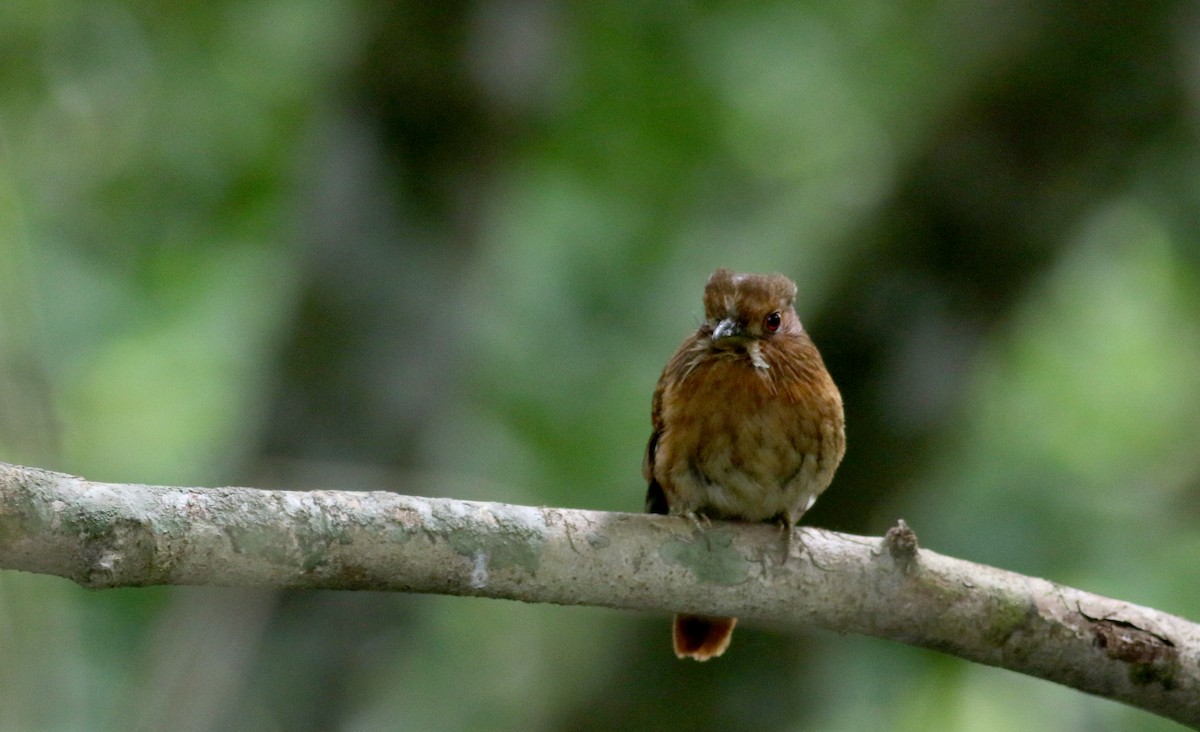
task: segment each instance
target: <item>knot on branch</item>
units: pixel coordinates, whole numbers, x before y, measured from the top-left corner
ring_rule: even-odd
[[[917,535],[906,523],[903,519],[899,519],[897,525],[889,529],[884,536],[883,543],[889,554],[897,566],[904,571],[908,571],[918,558],[919,545]]]

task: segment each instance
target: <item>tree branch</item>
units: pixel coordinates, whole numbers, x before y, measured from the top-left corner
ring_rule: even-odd
[[[798,552],[782,563],[783,544],[776,526],[718,522],[704,529],[680,518],[413,497],[381,492],[322,491],[298,492],[232,488],[184,488],[96,483],[72,476],[0,463],[0,567],[62,576],[89,588],[170,584],[427,592],[574,605],[726,615],[884,637],[1028,674],[1136,706],[1192,726],[1200,726],[1200,627],[1177,616],[917,548],[916,536],[902,521],[882,539],[800,528]]]

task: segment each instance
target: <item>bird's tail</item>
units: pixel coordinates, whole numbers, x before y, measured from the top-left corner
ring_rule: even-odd
[[[698,661],[705,661],[722,655],[729,645],[736,622],[736,618],[683,615],[674,616],[673,635],[674,653],[680,658],[691,658]]]

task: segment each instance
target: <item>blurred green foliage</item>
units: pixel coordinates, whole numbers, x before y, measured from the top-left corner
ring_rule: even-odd
[[[197,4],[16,2],[0,5],[0,458],[112,481],[373,489],[612,510],[640,510],[650,395],[662,364],[699,318],[701,284],[715,267],[788,273],[800,284],[799,310],[845,394],[850,449],[838,479],[804,523],[878,535],[902,515],[930,548],[1200,618],[1193,571],[1200,554],[1200,147],[1200,14],[1188,3],[781,2],[556,4],[535,0],[396,4],[262,0]],[[437,597],[174,588],[86,593],[58,579],[0,573],[0,729],[873,729],[1171,729],[1163,720],[1042,682],[882,641],[747,624],[727,657],[701,667],[671,658],[666,617]]]

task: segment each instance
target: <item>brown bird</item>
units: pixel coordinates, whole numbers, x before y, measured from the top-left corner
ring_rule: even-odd
[[[829,485],[845,451],[843,401],[813,341],[804,330],[793,306],[798,287],[784,275],[736,274],[721,268],[710,277],[704,291],[705,319],[695,334],[686,339],[664,368],[652,400],[652,430],[642,470],[648,482],[646,510],[652,513],[688,516],[696,520],[724,519],[754,522],[779,521],[786,532],[788,550],[794,524]],[[674,619],[673,639],[676,656],[703,661],[721,655],[727,648],[737,619],[677,614]]]

